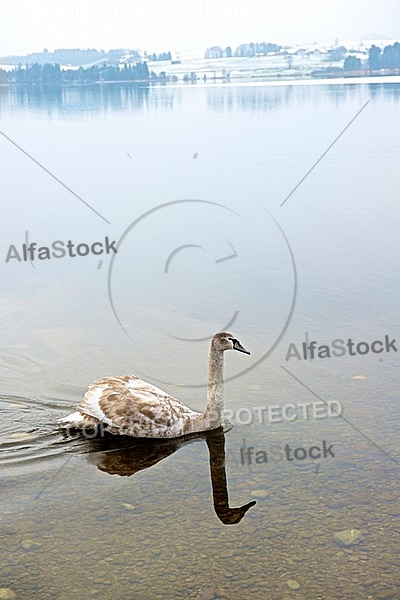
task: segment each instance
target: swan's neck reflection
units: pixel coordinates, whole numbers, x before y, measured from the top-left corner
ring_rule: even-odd
[[[235,524],[240,522],[246,513],[256,502],[252,501],[240,507],[230,509],[225,466],[225,436],[221,428],[214,431],[171,440],[132,440],[132,438],[115,437],[97,438],[90,440],[85,440],[85,451],[89,453],[89,462],[96,465],[99,470],[115,475],[130,476],[141,470],[149,468],[172,454],[184,445],[200,440],[205,440],[209,450],[210,467],[214,509],[219,519],[225,524]]]
[[[209,451],[209,456],[214,508],[217,515],[224,524],[232,524],[239,523],[249,509],[257,503],[252,501],[238,508],[230,508],[227,484],[225,464],[225,436],[222,430],[206,436],[206,441]]]

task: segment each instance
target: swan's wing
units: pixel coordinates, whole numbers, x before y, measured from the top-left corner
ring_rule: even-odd
[[[120,433],[138,437],[176,437],[190,432],[192,419],[199,414],[186,407],[182,402],[153,385],[148,383],[133,375],[103,378],[92,383],[77,408],[81,413],[89,415],[105,423]]]

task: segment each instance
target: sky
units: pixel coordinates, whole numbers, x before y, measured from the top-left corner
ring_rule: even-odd
[[[300,0],[0,0],[0,56],[41,51],[46,47],[51,51],[57,48],[94,48],[108,50],[112,48],[137,48],[151,52],[171,51],[196,54],[213,45],[236,47],[239,43],[269,41],[283,44],[314,43],[329,43],[335,40],[357,40],[362,36],[378,34],[386,35],[388,39],[400,39],[400,0]]]

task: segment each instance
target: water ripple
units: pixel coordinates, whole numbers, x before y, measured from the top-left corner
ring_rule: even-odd
[[[80,444],[79,440],[66,440],[61,431],[57,427],[56,420],[66,412],[65,401],[55,398],[39,398],[1,394],[0,399],[0,463],[1,469],[18,467],[20,471],[33,467],[36,463],[41,469],[48,462],[68,450],[72,451]]]

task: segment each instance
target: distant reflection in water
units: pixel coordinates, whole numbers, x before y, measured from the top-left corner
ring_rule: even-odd
[[[3,112],[45,112],[47,118],[58,118],[62,116],[85,116],[89,118],[91,114],[106,116],[111,114],[137,112],[144,114],[149,110],[156,112],[169,112],[182,108],[184,101],[184,89],[173,85],[165,87],[142,84],[117,84],[106,83],[102,84],[71,86],[34,87],[0,86],[0,106]],[[253,87],[242,86],[224,87],[210,85],[198,88],[198,93],[204,98],[208,109],[215,112],[234,111],[266,112],[288,107],[295,103],[302,105],[333,99],[336,105],[340,105],[352,98],[357,98],[360,92],[360,86],[345,83],[341,85],[330,84],[318,86],[318,96],[315,92],[315,86],[295,85],[270,86],[261,82],[259,86]],[[369,97],[373,101],[385,96],[396,101],[400,99],[399,84],[380,84],[377,77],[372,83],[367,84]]]
[[[107,112],[133,111],[142,111],[146,106],[149,100],[149,85],[118,85],[106,84],[104,85],[59,86],[41,87],[27,87],[9,86],[0,90],[0,105],[11,107],[21,110],[45,111],[48,118],[58,117],[62,115],[81,114],[89,115],[95,113],[107,114]],[[172,108],[171,97],[167,96],[159,100],[165,108]]]
[[[238,524],[250,508],[255,505],[257,501],[252,501],[240,507],[230,509],[225,466],[225,436],[222,428],[211,432],[169,440],[138,440],[123,436],[117,437],[111,436],[86,439],[82,447],[83,451],[89,453],[88,461],[100,470],[113,475],[128,477],[140,471],[151,467],[171,455],[186,444],[198,441],[205,440],[209,451],[209,456],[214,508],[217,515],[221,522],[225,524]]]

